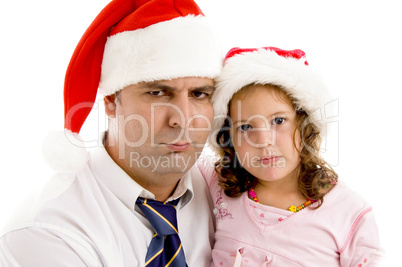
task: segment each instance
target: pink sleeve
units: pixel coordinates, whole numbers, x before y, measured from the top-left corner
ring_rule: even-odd
[[[360,214],[352,226],[350,230],[344,245],[340,251],[340,260],[341,266],[366,267],[381,266],[381,260],[383,257],[383,251],[380,246],[378,229],[375,220],[371,207],[368,208]]]
[[[196,163],[201,173],[208,185],[210,187],[212,183],[218,176],[215,170],[214,163],[215,165],[216,158],[210,157],[203,157],[205,158],[200,158]]]

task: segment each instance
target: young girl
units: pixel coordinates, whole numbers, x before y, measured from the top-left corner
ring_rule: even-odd
[[[309,68],[303,50],[287,51],[271,47],[256,49],[232,49],[227,53],[222,73],[217,80],[217,88],[212,100],[215,112],[215,122],[212,135],[220,148],[221,156],[213,169],[207,160],[199,163],[200,170],[208,181],[215,205],[216,225],[216,241],[213,253],[213,266],[318,266],[377,266],[382,255],[377,228],[371,206],[340,182],[337,175],[319,154],[322,137],[325,133],[324,112],[331,100],[321,79]]]

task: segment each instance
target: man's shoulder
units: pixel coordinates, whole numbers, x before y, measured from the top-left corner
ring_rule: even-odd
[[[57,205],[62,209],[64,208],[62,203],[67,203],[71,197],[72,198],[75,193],[73,188],[77,181],[80,172],[58,172],[53,174],[51,178],[40,188],[35,190],[21,201],[10,217],[5,225],[0,237],[5,233],[22,228],[31,227],[38,223],[38,219],[46,215],[50,207]]]
[[[58,266],[67,260],[74,266],[90,266],[100,266],[96,252],[84,236],[77,234],[76,229],[80,227],[75,217],[71,215],[71,210],[78,210],[83,209],[73,201],[76,195],[78,195],[83,187],[79,185],[80,176],[80,172],[58,172],[53,175],[44,186],[33,192],[21,202],[9,220],[0,234],[0,266],[15,266],[13,265],[24,266]]]

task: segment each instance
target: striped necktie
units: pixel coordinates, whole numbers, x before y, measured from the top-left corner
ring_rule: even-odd
[[[180,199],[165,203],[153,200],[146,199],[138,197],[136,203],[154,228],[156,232],[152,239],[148,249],[145,262],[145,266],[150,267],[172,266],[177,267],[183,267],[187,266],[184,253],[180,239],[178,234],[177,225],[176,206]]]

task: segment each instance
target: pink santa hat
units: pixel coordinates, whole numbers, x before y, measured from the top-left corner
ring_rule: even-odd
[[[79,140],[79,133],[94,104],[98,90],[103,95],[110,95],[131,84],[184,77],[199,77],[214,78],[220,73],[222,62],[221,46],[217,35],[194,0],[112,0],[98,15],[83,35],[73,54],[66,72],[64,90],[65,120],[65,131],[57,136],[52,133],[46,140],[44,152],[48,162],[55,170],[77,169],[86,162],[86,152]]]
[[[333,100],[328,90],[321,77],[309,67],[304,52],[298,49],[294,50],[284,50],[273,47],[251,48],[236,48],[230,49],[225,58],[221,74],[216,79],[216,90],[213,95],[212,100],[214,111],[214,121],[210,138],[210,144],[213,148],[217,147],[216,140],[217,134],[223,125],[228,113],[228,105],[234,94],[246,86],[252,84],[271,84],[279,86],[292,98],[297,109],[302,109],[309,115],[311,120],[319,129],[323,138],[325,131],[325,115],[326,105]]]

